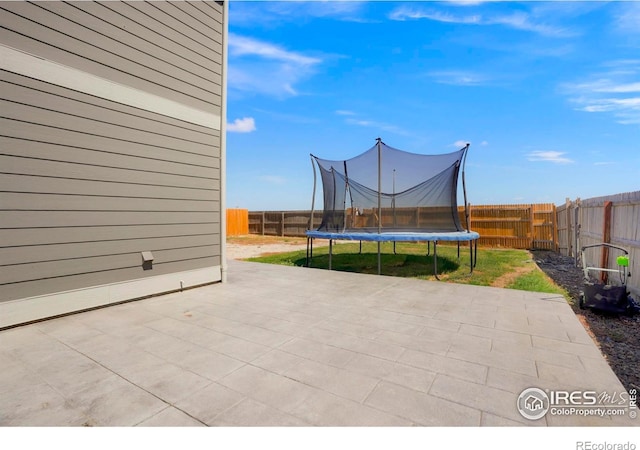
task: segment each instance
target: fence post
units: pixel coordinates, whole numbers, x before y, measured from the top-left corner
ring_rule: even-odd
[[[566,232],[567,252],[567,256],[572,256],[573,251],[572,247],[571,230],[572,226],[571,215],[571,201],[567,196],[565,203],[566,222],[567,226]]]
[[[535,237],[534,216],[534,208],[533,204],[529,204],[528,206],[530,223],[530,235],[531,237],[529,247],[531,249],[535,248],[534,247]]]
[[[284,210],[281,214],[281,236],[285,237],[285,213]]]
[[[265,233],[265,211],[262,211],[261,220],[261,233],[264,237]]]
[[[580,206],[581,202],[579,196],[573,204],[574,206],[573,222],[574,224],[574,236],[575,246],[574,244],[576,266],[578,266],[578,262],[580,257],[581,257],[580,238],[581,221],[580,214]]]
[[[603,243],[611,243],[611,225],[612,207],[613,203],[610,201],[606,201],[604,204],[604,210],[603,233]],[[602,247],[601,258],[601,268],[608,268],[609,256],[609,252],[607,247]],[[602,283],[606,284],[608,279],[607,272],[601,272],[601,276],[600,276]]]
[[[552,204],[552,229],[553,249],[556,253],[559,253],[559,242],[558,229],[557,210],[555,204]]]

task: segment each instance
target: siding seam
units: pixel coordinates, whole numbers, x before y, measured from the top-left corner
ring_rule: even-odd
[[[17,122],[28,124],[38,125],[49,128],[91,136],[99,137],[104,139],[108,139],[116,141],[125,142],[149,147],[162,149],[209,158],[214,159],[219,159],[217,156],[210,155],[164,146],[146,143],[141,141],[137,141],[129,139],[123,139],[101,134],[84,132],[72,129],[55,126],[44,123],[35,122],[4,116],[0,116],[0,118]]]
[[[89,151],[113,155],[122,156],[169,163],[212,169],[218,169],[218,167],[183,162],[158,158],[136,155],[129,153],[125,153],[103,150],[71,145],[26,138],[24,137],[19,137],[4,135],[0,135],[2,137],[9,139],[15,139],[17,140],[35,142],[44,144]],[[209,157],[208,155],[197,154],[196,156]],[[8,156],[16,156],[11,154],[5,154]],[[216,160],[220,158],[212,157]],[[38,125],[47,127],[44,125],[36,124]],[[11,121],[15,119],[7,119]],[[26,124],[30,122],[22,122]],[[141,145],[147,145],[146,143]],[[137,170],[136,168],[131,170]]]
[[[139,172],[163,175],[169,175],[190,178],[195,178],[212,181],[218,180],[218,178],[206,177],[168,172],[157,171],[141,169],[134,169],[123,167],[94,164],[45,158],[41,158],[29,156],[25,156],[3,153],[0,152],[0,156],[5,156],[9,157],[27,159],[41,161],[54,162],[64,164],[77,165],[91,167],[96,167],[135,172]],[[36,175],[11,172],[0,172],[0,173],[36,176],[45,176],[43,175]],[[163,185],[161,186],[174,187],[178,187],[180,186]],[[90,181],[96,180],[95,178],[91,178]],[[204,188],[194,188],[197,189],[206,189]],[[213,169],[218,169],[214,167],[210,167]],[[69,178],[67,177],[58,177],[61,178]],[[109,180],[101,180],[105,182]]]
[[[0,43],[0,56],[3,60],[3,69],[8,71],[95,96],[140,109],[155,112],[170,117],[197,124],[212,129],[219,130],[221,119],[218,115],[205,111],[132,87],[95,75],[4,45]],[[81,90],[76,83],[80,80],[86,81]],[[169,89],[183,95],[187,95],[175,90]],[[119,93],[116,100],[115,92]],[[147,81],[137,76],[140,80]]]
[[[0,283],[0,286],[6,286],[45,280],[56,279],[100,273],[113,271],[127,269],[141,269],[141,265],[137,265],[133,266],[126,266],[103,269],[93,271],[81,272],[63,275],[37,278],[6,283]],[[209,255],[211,256],[206,256],[187,258],[161,262],[154,262],[154,266],[159,266],[159,265],[206,259],[216,259],[218,255]],[[123,280],[123,282],[130,281],[132,280]],[[81,290],[86,288],[77,288]],[[17,301],[22,299],[13,299]],[[94,287],[92,286],[88,286],[87,288]],[[1,306],[4,302],[0,302]]]

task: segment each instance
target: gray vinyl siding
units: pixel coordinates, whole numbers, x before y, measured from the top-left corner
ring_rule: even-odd
[[[48,59],[118,83],[136,88],[191,106],[219,114],[221,101],[222,27],[219,22],[209,18],[210,27],[198,32],[191,27],[198,25],[202,30],[205,25],[192,19],[177,6],[163,2],[72,2],[33,2],[2,2],[0,9],[0,43],[37,55],[46,55]],[[133,15],[145,24],[132,32],[126,25]],[[107,23],[102,15],[110,10],[119,12],[114,24]],[[94,30],[96,20],[111,31],[107,32]],[[182,8],[196,9],[186,1]],[[210,8],[214,13],[217,6],[214,2]]]
[[[0,302],[221,265],[221,151],[220,122],[209,127],[4,70],[0,60]],[[221,113],[223,7],[215,2],[103,2],[38,2],[0,2],[0,44],[85,73],[220,117]],[[153,269],[143,270],[141,251],[153,251]]]

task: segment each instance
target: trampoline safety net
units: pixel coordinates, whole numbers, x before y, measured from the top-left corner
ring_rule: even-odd
[[[317,230],[332,233],[398,233],[415,232],[419,233],[458,232],[467,230],[462,226],[458,211],[457,198],[459,172],[462,167],[463,187],[464,193],[464,164],[469,145],[453,153],[430,155],[410,153],[390,147],[378,138],[375,145],[363,153],[350,159],[336,161],[324,159],[311,155],[312,160],[318,168],[322,179],[324,205],[321,224]],[[467,218],[465,197],[465,218]]]

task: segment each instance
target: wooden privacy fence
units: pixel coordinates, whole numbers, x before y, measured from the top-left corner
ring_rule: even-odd
[[[249,234],[249,213],[247,209],[227,209],[226,214],[226,220],[227,218],[226,226],[227,236],[231,236],[244,235]]]
[[[249,212],[249,221],[248,226],[250,234],[254,234],[280,236],[305,236],[305,232],[308,228],[308,224],[311,214],[310,210],[296,210],[292,211],[255,211]],[[321,222],[321,212],[316,211],[314,214],[314,228],[320,227]]]
[[[556,211],[555,204],[546,204],[477,205],[470,208],[470,229],[480,234],[479,246],[525,249],[537,249],[556,250],[556,232],[557,228],[556,221]],[[461,215],[461,221],[465,220]]]
[[[556,250],[556,219],[555,204],[523,204],[521,205],[479,205],[470,207],[470,229],[480,233],[479,245],[491,247]],[[311,211],[249,211],[249,233],[254,234],[282,236],[305,236]],[[428,217],[428,210],[419,208],[404,208],[398,209],[392,219],[390,209],[383,212],[383,224],[391,224],[395,219],[398,224],[411,221],[416,221],[422,224]],[[365,213],[352,219],[347,211],[347,221],[358,226],[370,226],[373,215],[369,215]],[[322,211],[315,211],[314,216],[314,228],[320,226]],[[465,225],[464,208],[459,207],[460,222]]]
[[[559,250],[563,255],[580,258],[581,248],[593,244],[608,243],[624,248],[630,252],[630,265],[629,270],[632,275],[628,282],[629,290],[636,296],[640,296],[640,191],[609,196],[571,201],[567,199],[565,205],[557,207],[558,223],[558,234]],[[586,250],[585,255],[586,261],[580,261],[592,267],[605,267],[613,269],[617,269],[616,258],[622,252],[598,248]],[[598,273],[592,273],[596,279]]]

